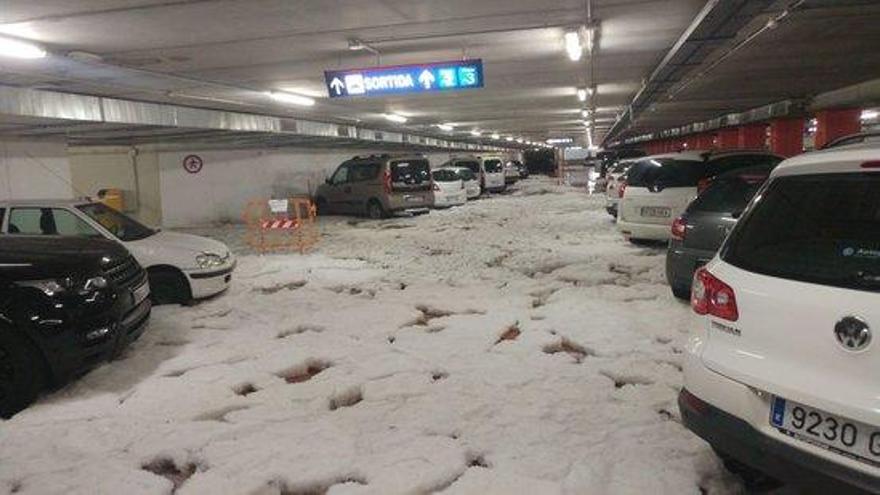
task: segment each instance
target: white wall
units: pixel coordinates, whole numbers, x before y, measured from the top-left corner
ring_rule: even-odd
[[[65,142],[52,141],[22,141],[0,140],[0,199],[19,199],[72,198],[74,193],[71,183],[70,166]]]
[[[240,222],[243,208],[251,200],[272,197],[286,197],[311,194],[339,164],[355,155],[370,155],[371,151],[357,150],[339,151],[319,149],[287,149],[255,150],[223,150],[159,152],[163,225],[167,227],[198,226],[224,222]],[[186,172],[181,164],[188,154],[197,154],[204,162],[202,171],[194,175]],[[433,165],[438,165],[450,157],[447,152],[427,155]]]

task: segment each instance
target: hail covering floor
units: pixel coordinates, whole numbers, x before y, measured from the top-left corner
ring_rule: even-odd
[[[339,217],[322,219],[324,239],[315,253],[257,256],[243,248],[240,228],[232,226],[194,230],[227,241],[240,255],[233,288],[224,296],[190,307],[157,307],[145,336],[119,360],[103,366],[0,425],[0,493],[217,494],[572,493],[731,493],[742,489],[713,456],[709,447],[681,427],[675,401],[681,382],[681,351],[693,318],[688,306],[673,299],[663,277],[664,249],[627,245],[616,231],[600,197],[538,178],[519,183],[513,192],[421,217],[372,221]]]

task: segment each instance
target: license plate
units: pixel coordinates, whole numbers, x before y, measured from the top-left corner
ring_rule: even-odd
[[[149,283],[146,281],[138,287],[133,290],[132,293],[134,301],[134,305],[138,305],[149,296],[150,292],[150,288]]]
[[[405,196],[404,200],[407,202],[412,203],[420,203],[422,202],[422,198],[418,196]]]
[[[646,217],[667,218],[671,216],[671,209],[667,207],[641,207],[641,216]]]
[[[779,397],[775,397],[772,402],[770,423],[784,434],[857,460],[876,466],[880,466],[880,428],[856,421],[848,419]]]

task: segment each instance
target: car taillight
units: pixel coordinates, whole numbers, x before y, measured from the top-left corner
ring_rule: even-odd
[[[432,189],[435,191],[439,191],[441,190],[438,184],[436,182],[432,184]]]
[[[390,194],[392,191],[392,179],[391,175],[389,171],[385,171],[383,175],[383,182],[384,192]]]
[[[698,185],[697,183],[698,194],[702,194],[702,192],[706,190],[711,184],[711,179],[705,178],[699,180]]]
[[[627,189],[627,183],[625,182],[621,182],[618,187],[618,195],[620,199],[624,198],[626,187]]]
[[[713,275],[706,268],[700,268],[694,275],[691,298],[691,306],[696,313],[702,315],[709,314],[730,321],[738,321],[738,310],[734,290],[728,285]]]
[[[861,164],[861,168],[868,169],[875,169],[880,168],[880,161],[868,161]]]
[[[687,223],[685,218],[680,216],[674,220],[672,224],[671,231],[672,237],[676,240],[682,241],[685,240],[687,232]]]

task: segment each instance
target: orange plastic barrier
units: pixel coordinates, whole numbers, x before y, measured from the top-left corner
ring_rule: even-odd
[[[302,254],[314,247],[320,241],[320,234],[317,223],[317,210],[310,198],[295,198],[283,199],[256,199],[249,202],[243,211],[242,218],[246,225],[245,242],[261,253],[276,251],[297,250]]]

